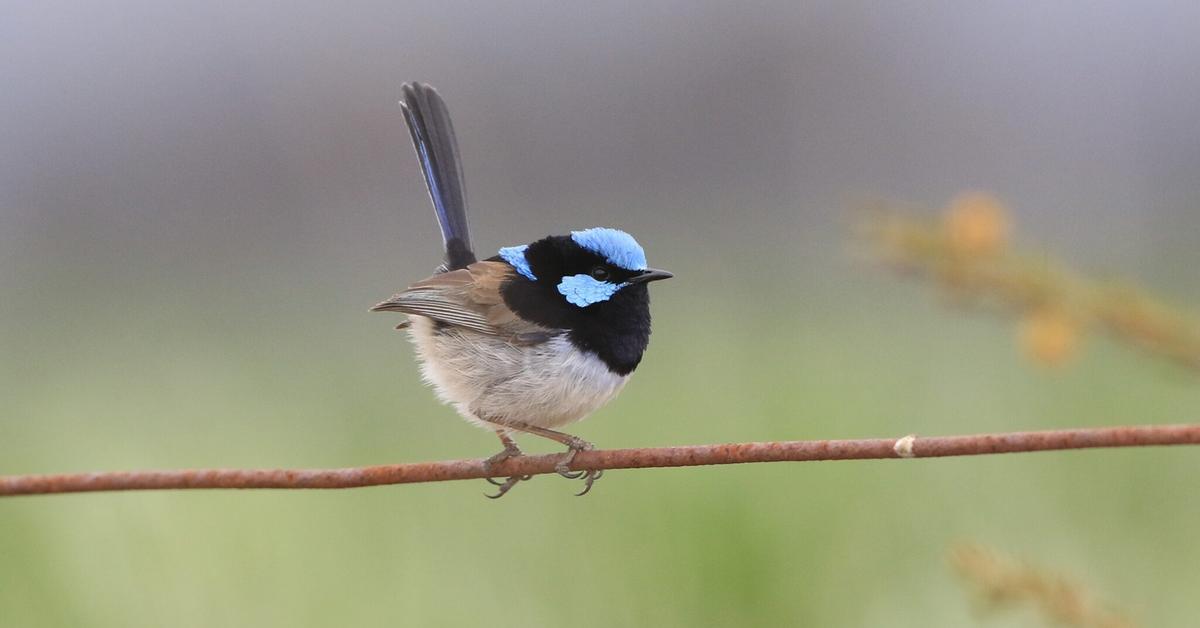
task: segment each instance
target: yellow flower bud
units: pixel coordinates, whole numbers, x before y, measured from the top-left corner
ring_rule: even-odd
[[[1025,315],[1019,330],[1019,342],[1023,350],[1031,360],[1043,366],[1056,367],[1063,365],[1076,354],[1080,343],[1081,329],[1077,320],[1059,307],[1043,307]]]
[[[944,218],[943,227],[949,246],[954,253],[966,256],[982,256],[996,253],[1007,245],[1010,224],[1006,209],[1000,201],[989,195],[982,193],[968,193],[959,196],[951,203]]]

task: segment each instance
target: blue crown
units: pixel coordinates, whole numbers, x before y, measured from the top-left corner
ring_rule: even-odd
[[[571,237],[580,246],[606,258],[608,262],[625,269],[633,271],[644,270],[648,267],[644,250],[631,235],[621,230],[609,228],[593,228],[584,230],[571,232]]]

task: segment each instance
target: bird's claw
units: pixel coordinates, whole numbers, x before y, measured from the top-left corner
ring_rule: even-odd
[[[561,476],[568,479],[583,479],[586,487],[576,496],[583,496],[590,491],[594,482],[602,476],[604,470],[585,470],[571,471],[570,466],[578,452],[591,450],[595,447],[590,443],[577,438],[568,443],[568,450],[555,466],[555,471]]]
[[[591,489],[595,481],[599,479],[603,474],[603,470],[588,470],[583,472],[582,478],[583,477],[585,485],[583,490],[575,495],[578,496],[582,496],[587,494]]]
[[[498,487],[498,492],[494,495],[485,493],[484,496],[490,499],[497,499],[504,496],[508,492],[519,482],[530,479],[533,476],[527,475],[520,475],[516,476],[511,476],[502,482],[497,481],[492,478],[484,478],[490,483]]]
[[[504,448],[484,461],[484,473],[487,473],[487,482],[500,486],[492,481],[492,468],[500,463],[513,457],[524,455],[515,442],[504,442]]]
[[[512,440],[505,440],[505,448],[501,451],[483,461],[484,471],[489,475],[483,479],[500,489],[495,495],[485,494],[489,499],[497,499],[503,496],[519,482],[533,477],[529,475],[510,476],[500,482],[490,475],[493,468],[511,458],[522,456],[523,453]]]
[[[566,444],[567,450],[556,463],[554,469],[556,473],[565,478],[575,480],[582,479],[584,483],[583,490],[575,495],[581,496],[589,493],[595,481],[602,477],[604,471],[590,469],[572,470],[571,465],[580,451],[588,451],[595,448],[592,444],[579,438],[554,432],[555,439]],[[483,463],[486,481],[499,488],[496,494],[484,494],[488,498],[497,499],[505,495],[519,482],[531,479],[531,475],[518,475],[510,476],[501,481],[493,477],[493,468],[511,458],[524,455],[513,441],[502,434],[501,439],[504,444],[504,450],[486,459]]]
[[[568,468],[561,465],[556,465],[555,470],[562,477],[573,480],[581,478],[586,472],[586,470],[572,471]]]

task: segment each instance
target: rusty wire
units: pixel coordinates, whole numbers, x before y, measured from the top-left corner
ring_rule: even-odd
[[[1186,425],[1138,426],[934,437],[916,437],[852,440],[788,441],[586,451],[578,454],[571,467],[578,469],[622,469],[694,466],[766,462],[945,457],[1075,449],[1200,444],[1200,424]],[[331,489],[485,478],[488,474],[481,459],[470,459],[332,469],[210,469],[158,470],[0,476],[0,496],[109,491],[185,489]],[[490,472],[495,477],[553,473],[559,454],[516,457],[497,465]]]

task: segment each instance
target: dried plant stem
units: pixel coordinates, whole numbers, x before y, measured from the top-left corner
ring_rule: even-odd
[[[1020,344],[1029,358],[1040,366],[1063,366],[1077,354],[1087,331],[1103,331],[1116,339],[1186,367],[1200,371],[1200,320],[1193,314],[1171,306],[1127,281],[1091,277],[1073,271],[1047,254],[1015,250],[1009,241],[1013,224],[1001,202],[985,194],[968,193],[952,201],[938,221],[923,217],[916,211],[882,201],[870,209],[857,231],[873,257],[898,271],[934,281],[957,303],[987,306],[1016,314],[1021,320]]]
[[[1140,426],[968,435],[964,436],[887,438],[883,439],[768,442],[589,451],[579,453],[571,467],[578,469],[621,469],[692,466],[765,462],[944,457],[1075,449],[1200,444],[1200,424],[1188,425]],[[107,491],[181,489],[329,489],[486,478],[483,459],[472,459],[334,469],[195,469],[0,476],[0,496]],[[492,476],[551,474],[559,454],[516,457],[494,467]]]

